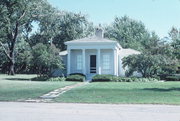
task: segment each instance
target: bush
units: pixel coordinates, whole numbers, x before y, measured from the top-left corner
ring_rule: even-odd
[[[51,78],[46,81],[65,81],[67,79],[64,77],[54,77],[56,78]]]
[[[168,76],[164,79],[167,81],[180,81],[180,74],[176,74]]]
[[[117,78],[115,77],[117,76],[112,75],[108,75],[104,74],[102,75],[96,75],[92,78],[92,82],[99,82],[112,81]]]
[[[85,77],[87,76],[81,73],[72,73],[68,75],[80,75]]]
[[[74,74],[76,73],[72,74],[71,73],[68,77],[67,75],[66,81],[82,81],[80,82],[85,81],[86,78],[85,75],[81,74],[76,74],[78,73]]]
[[[37,76],[39,77],[35,77],[30,80],[34,81],[46,81],[50,78],[46,76]]]
[[[121,82],[146,82],[159,81],[159,79],[153,78],[144,78],[130,77],[118,77],[117,80],[114,81]]]
[[[103,82],[107,81],[107,82],[111,81],[118,82],[146,82],[159,81],[159,79],[155,78],[144,78],[130,77],[120,77],[112,75],[95,75],[92,80],[92,82]]]

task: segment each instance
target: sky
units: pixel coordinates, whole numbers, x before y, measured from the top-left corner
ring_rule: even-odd
[[[180,28],[180,0],[48,0],[49,3],[60,10],[69,11],[69,12],[80,13],[87,15],[89,21],[93,22],[96,25],[102,24],[103,25],[108,25],[112,23],[115,17],[121,17],[125,15],[129,16],[131,18],[136,20],[141,21],[145,24],[146,28],[150,31],[155,31],[161,38],[169,36],[168,35],[168,33],[173,26],[179,28]]]

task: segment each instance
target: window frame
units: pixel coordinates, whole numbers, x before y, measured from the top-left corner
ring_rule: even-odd
[[[111,63],[110,59],[110,55],[108,54],[104,54],[102,58],[102,64],[103,70],[110,70],[110,63]]]
[[[76,69],[78,70],[82,70],[82,62],[83,64],[82,55],[80,54],[76,56]]]

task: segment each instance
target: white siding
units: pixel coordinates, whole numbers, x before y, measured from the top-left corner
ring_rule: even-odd
[[[128,68],[128,67],[123,68],[122,60],[123,58],[128,56],[131,55],[136,54],[140,54],[140,52],[132,49],[121,49],[119,52],[119,76],[120,76],[124,77],[125,75],[125,73]],[[140,73],[134,72],[133,75],[134,76],[140,77],[142,75]]]

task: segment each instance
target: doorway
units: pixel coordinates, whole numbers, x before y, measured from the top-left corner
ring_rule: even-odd
[[[90,55],[90,73],[96,73],[96,55]]]

